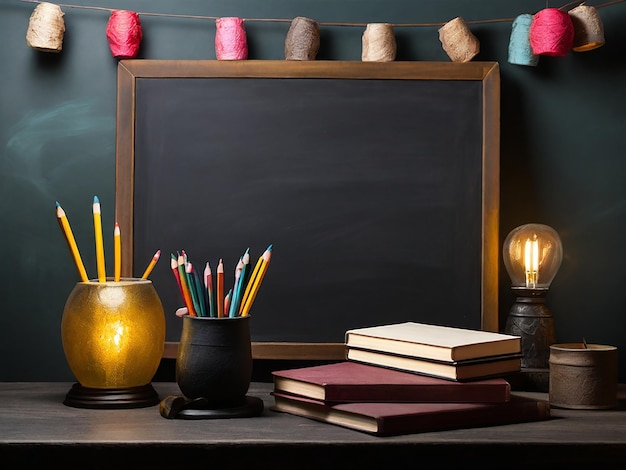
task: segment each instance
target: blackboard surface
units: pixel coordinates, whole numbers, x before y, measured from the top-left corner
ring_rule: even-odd
[[[486,87],[485,74],[476,76],[476,63],[468,75],[459,64],[447,64],[451,71],[431,73],[425,64],[388,64],[383,74],[381,64],[342,63],[330,74],[322,61],[311,64],[275,63],[271,73],[249,61],[244,71],[232,63],[195,61],[189,69],[168,61],[154,75],[149,61],[122,61],[118,97],[118,220],[126,220],[124,239],[132,240],[125,270],[138,274],[157,248],[162,250],[162,259],[151,276],[167,311],[167,341],[180,339],[180,320],[172,312],[183,303],[169,264],[169,255],[184,249],[196,269],[203,270],[207,261],[214,272],[220,258],[224,260],[227,289],[232,286],[236,263],[248,248],[253,263],[271,243],[273,257],[251,314],[251,337],[256,342],[341,343],[348,328],[410,320],[472,328],[497,329],[495,274],[497,255],[497,183],[497,110],[497,80]],[[126,100],[127,70],[131,70],[133,94]],[[119,128],[132,123],[130,138]],[[497,67],[491,66],[488,76],[497,75]]]

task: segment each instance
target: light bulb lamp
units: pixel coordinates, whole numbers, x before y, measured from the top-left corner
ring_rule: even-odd
[[[556,337],[553,317],[545,302],[547,292],[561,264],[563,254],[562,243],[558,234],[552,227],[542,224],[531,223],[517,227],[508,234],[503,245],[503,259],[505,267],[511,279],[511,287],[516,299],[508,314],[505,329],[506,334],[521,336],[521,370],[525,384],[541,391],[548,391],[549,381],[549,365],[550,345],[556,343]]]

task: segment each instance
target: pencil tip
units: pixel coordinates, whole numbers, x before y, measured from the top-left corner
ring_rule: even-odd
[[[93,202],[95,203],[99,203],[99,198],[96,196],[94,196]]]
[[[60,205],[60,204],[57,200],[56,202],[56,207],[59,207]]]

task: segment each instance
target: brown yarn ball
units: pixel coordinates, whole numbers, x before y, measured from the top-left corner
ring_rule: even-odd
[[[371,23],[367,25],[362,37],[362,61],[383,62],[387,62],[394,61],[396,56],[397,46],[394,32],[393,25],[386,23]]]
[[[568,12],[574,27],[574,38],[572,50],[576,52],[580,52],[589,51],[603,46],[605,43],[604,31],[602,21],[596,8],[591,6],[581,5],[573,9]]]
[[[478,40],[472,33],[462,18],[458,17],[441,26],[439,30],[439,38],[445,51],[453,62],[470,62],[478,53],[480,48],[480,44]]]
[[[26,36],[27,45],[32,48],[40,51],[57,53],[61,51],[65,29],[64,19],[63,18],[64,14],[58,5],[46,2],[42,2],[36,7],[31,15]]]
[[[319,24],[314,20],[304,17],[295,17],[292,21],[286,37],[285,46],[285,60],[314,60],[318,52],[320,43],[320,31]]]

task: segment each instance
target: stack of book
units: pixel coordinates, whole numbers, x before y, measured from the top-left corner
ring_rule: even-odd
[[[381,436],[517,423],[542,420],[550,417],[549,403],[513,393],[504,374],[520,370],[520,342],[518,337],[486,332],[414,323],[401,323],[346,331],[347,358],[344,362],[274,371],[273,410],[292,414]]]

